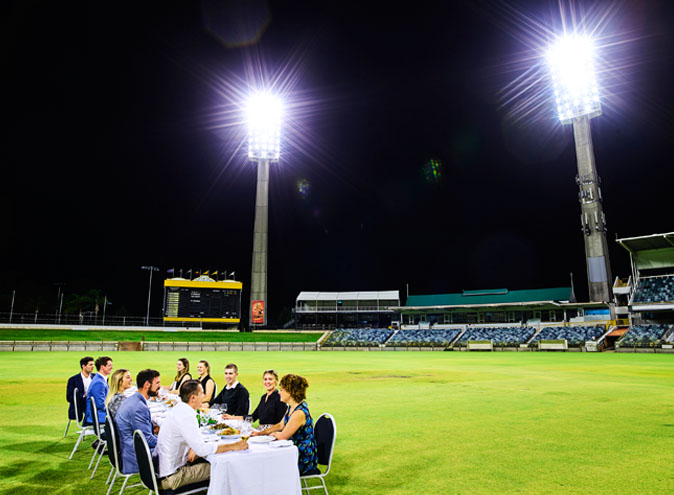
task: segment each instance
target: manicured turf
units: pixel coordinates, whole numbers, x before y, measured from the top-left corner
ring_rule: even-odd
[[[674,412],[674,356],[655,354],[392,352],[244,352],[187,354],[192,363],[203,357],[211,361],[220,388],[223,384],[222,367],[232,360],[241,367],[240,379],[257,399],[262,392],[260,372],[269,368],[306,375],[309,381],[308,400],[313,416],[327,410],[336,417],[338,433],[333,469],[327,479],[330,495],[383,494],[560,494],[664,494],[673,492]],[[0,493],[103,493],[108,465],[89,483],[86,466],[93,451],[87,444],[70,462],[67,458],[75,441],[74,434],[61,439],[66,421],[65,382],[77,370],[80,353],[3,353],[0,370]],[[163,383],[169,385],[179,353],[112,353],[116,367],[125,367],[135,371],[150,366],[161,370]]]
[[[141,341],[144,337],[146,341],[182,342],[316,342],[323,332],[313,333],[254,332],[183,331],[144,331],[122,330],[118,331],[110,330],[71,330],[49,329],[0,329],[0,340],[67,341]]]

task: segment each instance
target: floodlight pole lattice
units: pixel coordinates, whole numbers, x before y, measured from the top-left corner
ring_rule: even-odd
[[[253,320],[252,307],[253,301],[264,301],[266,307],[267,302],[267,270],[268,248],[268,207],[269,185],[269,171],[270,159],[257,159],[257,176],[256,199],[254,227],[253,252],[251,276],[251,288],[249,310],[250,310],[249,323],[253,325],[252,318]],[[267,309],[265,306],[263,326],[267,324]]]
[[[610,302],[612,298],[611,284],[612,276],[608,252],[608,245],[606,235],[606,222],[603,210],[600,183],[600,179],[597,173],[591,136],[589,114],[573,118],[573,129],[577,160],[578,174],[575,179],[579,187],[579,201],[581,205],[581,222],[584,238],[589,294],[590,302]]]

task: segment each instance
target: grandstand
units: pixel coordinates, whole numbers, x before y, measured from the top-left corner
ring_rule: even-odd
[[[461,329],[441,329],[401,330],[395,333],[386,344],[389,347],[399,346],[412,347],[447,347],[461,333]]]
[[[674,326],[670,325],[658,325],[653,324],[649,325],[638,325],[629,330],[617,343],[617,347],[653,347],[664,342],[670,342],[674,341]]]
[[[655,234],[646,236],[617,239],[617,243],[629,252],[632,269],[632,276],[625,280],[616,279],[613,287],[619,314],[631,314],[632,318],[637,324],[660,323],[674,323],[674,232],[666,234]]]
[[[392,322],[396,320],[397,314],[392,308],[400,306],[400,300],[399,291],[392,290],[388,291],[332,292],[302,292],[298,295],[293,313],[297,329],[304,330],[319,330],[343,328],[355,329],[360,328],[383,328],[391,326]]]
[[[323,342],[322,346],[327,347],[376,347],[382,345],[393,334],[393,330],[389,329],[339,329],[332,332],[330,336]]]
[[[545,340],[566,340],[569,346],[574,347],[579,347],[584,346],[587,341],[598,341],[606,331],[606,326],[600,325],[584,326],[563,327],[557,326],[545,327],[531,340],[530,345],[536,345],[538,341]]]
[[[499,289],[477,290],[465,290],[460,293],[423,295],[409,295],[405,305],[394,309],[400,312],[401,328],[416,328],[420,325],[427,324],[431,326],[477,324],[483,326],[508,326],[514,324],[520,324],[524,326],[532,326],[548,322],[576,322],[581,323],[589,319],[610,319],[608,304],[597,302],[580,303],[576,302],[573,289],[569,287],[556,288],[520,290]]]
[[[527,343],[536,332],[535,327],[498,327],[492,328],[476,327],[472,327],[466,330],[455,345],[466,346],[469,341],[491,341],[495,346],[504,347],[513,347]]]

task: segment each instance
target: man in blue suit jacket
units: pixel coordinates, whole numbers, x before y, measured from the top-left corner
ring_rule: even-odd
[[[134,448],[133,434],[135,430],[140,430],[144,434],[149,448],[153,451],[157,441],[157,437],[151,421],[151,417],[147,402],[150,397],[157,396],[161,386],[159,371],[147,369],[138,373],[136,380],[138,391],[123,401],[116,414],[114,420],[116,424],[120,445],[122,466],[121,470],[123,474],[133,474],[138,472],[138,468]]]
[[[94,358],[88,356],[80,359],[81,372],[69,378],[67,384],[66,399],[69,404],[68,417],[72,420],[81,421],[86,409],[86,399],[88,386],[92,379],[94,364]],[[77,395],[76,400],[78,413],[76,418],[75,410],[74,393],[77,388]]]
[[[111,358],[106,356],[97,358],[95,362],[98,373],[94,375],[88,390],[87,398],[94,397],[98,414],[99,424],[103,427],[105,423],[105,399],[108,393],[108,388],[107,377],[112,373],[113,365]],[[91,404],[90,400],[87,400],[86,407],[86,412],[84,425],[93,425],[93,418]]]

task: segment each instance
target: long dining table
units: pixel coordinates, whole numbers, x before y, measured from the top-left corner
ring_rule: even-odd
[[[211,476],[208,495],[301,495],[301,489],[298,465],[298,448],[289,441],[267,441],[270,437],[252,437],[248,439],[249,448],[244,451],[236,451],[209,455],[207,459],[211,465]],[[172,404],[180,399],[169,396],[151,401],[149,407],[154,424],[162,424]],[[212,424],[205,424],[200,428],[204,441],[222,443],[235,442],[241,439],[239,435],[221,437],[211,428]],[[215,410],[208,413],[201,412],[203,420],[217,421],[240,429],[242,421],[234,420],[223,421]]]
[[[207,459],[211,464],[211,479],[207,495],[301,495],[301,489],[298,466],[298,450],[295,445],[281,444],[277,441],[266,443],[254,443],[249,440],[249,449],[245,451],[236,451],[210,455]]]

